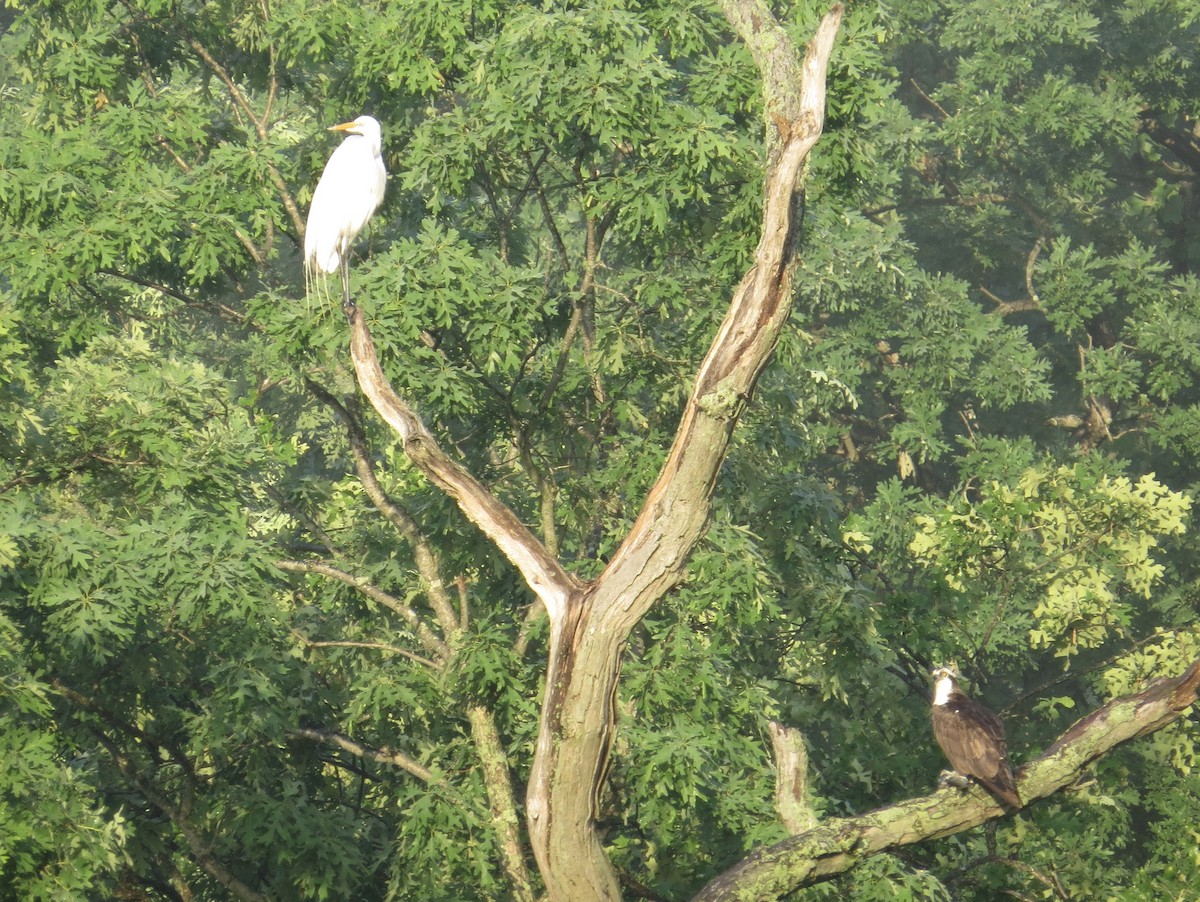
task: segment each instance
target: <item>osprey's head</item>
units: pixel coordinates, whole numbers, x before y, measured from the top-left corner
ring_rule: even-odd
[[[934,683],[934,695],[933,704],[938,705],[946,704],[957,686],[958,673],[956,667],[952,665],[937,667],[930,673]]]

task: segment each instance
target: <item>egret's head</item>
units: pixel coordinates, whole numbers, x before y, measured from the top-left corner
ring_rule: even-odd
[[[342,123],[329,127],[329,131],[339,131],[347,134],[364,136],[373,140],[377,145],[381,141],[381,127],[379,122],[373,117],[365,115],[359,117],[352,121]]]

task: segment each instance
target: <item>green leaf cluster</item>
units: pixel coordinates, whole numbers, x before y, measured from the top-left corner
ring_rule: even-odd
[[[318,292],[306,300],[299,262],[304,212],[333,141],[322,128],[367,112],[384,122],[388,197],[354,251],[352,292],[370,321],[387,375],[447,446],[583,579],[601,572],[658,474],[697,367],[757,242],[765,141],[758,73],[715,6],[684,0],[532,3],[286,0],[281,3],[23,0],[0,18],[0,737],[10,766],[0,785],[0,898],[235,898],[235,883],[271,898],[506,899],[514,891],[469,709],[489,714],[520,805],[536,731],[547,636],[516,573],[444,496],[413,471],[396,439],[358,404],[339,314]],[[818,816],[850,814],[929,789],[942,765],[927,729],[927,668],[954,657],[979,696],[1004,714],[1018,763],[1098,702],[1180,668],[1196,653],[1198,577],[1186,530],[1200,456],[1195,118],[1197,9],[1190,0],[883,1],[851,4],[830,72],[827,129],[809,163],[800,213],[794,317],[740,422],[689,577],[636,629],[626,652],[610,781],[599,810],[612,859],[629,884],[681,899],[755,847],[783,836],[773,812],[767,719],[799,727],[810,750],[809,798]],[[999,826],[994,857],[981,831],[873,860],[815,894],[854,899],[1026,896],[1173,898],[1195,882],[1196,738],[1189,722],[1105,759],[1088,782]],[[786,3],[776,11],[802,44],[823,10]]]

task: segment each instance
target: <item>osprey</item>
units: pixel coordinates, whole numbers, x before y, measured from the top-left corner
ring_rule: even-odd
[[[955,771],[979,784],[1009,808],[1020,808],[1023,804],[1017,791],[1007,755],[1003,724],[995,714],[979,703],[965,696],[957,687],[957,675],[954,670],[943,667],[933,670],[934,692],[932,708],[932,723],[936,740]]]

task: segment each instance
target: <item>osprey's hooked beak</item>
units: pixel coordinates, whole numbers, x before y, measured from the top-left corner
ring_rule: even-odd
[[[934,668],[930,673],[931,679],[935,682],[945,677],[949,677],[956,681],[960,678],[958,668],[955,662],[951,661],[948,664]]]

